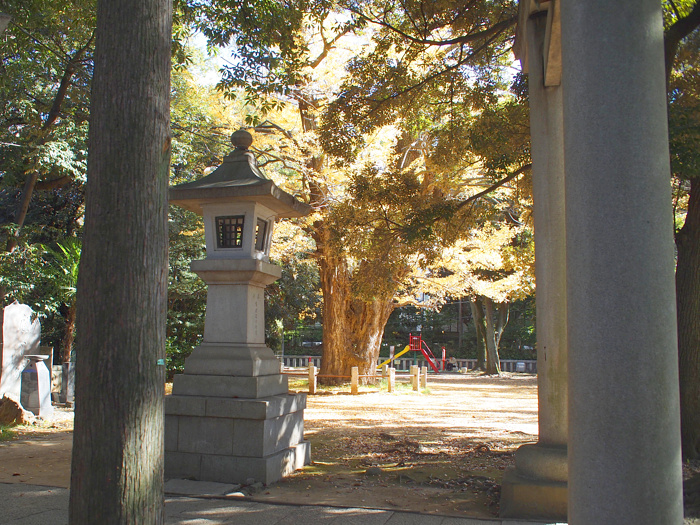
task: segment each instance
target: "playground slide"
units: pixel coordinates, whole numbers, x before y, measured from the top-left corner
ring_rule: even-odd
[[[406,346],[402,351],[395,355],[394,356],[394,357],[387,360],[378,365],[377,370],[380,370],[384,365],[388,364],[395,359],[396,359],[408,352],[410,349],[410,345],[406,345]]]

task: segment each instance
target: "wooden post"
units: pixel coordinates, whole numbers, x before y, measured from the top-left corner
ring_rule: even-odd
[[[411,378],[412,386],[414,391],[418,391],[419,387],[419,369],[418,365],[412,365],[410,369]]]
[[[308,393],[312,395],[316,394],[317,386],[317,368],[310,364],[308,368],[309,368],[308,375]]]
[[[351,393],[352,395],[356,395],[358,394],[359,372],[359,368],[355,366],[356,367],[352,367],[351,372]]]
[[[427,388],[427,384],[428,368],[426,367],[422,367],[421,371],[420,382],[420,387],[423,389]]]
[[[388,392],[391,393],[394,391],[395,383],[395,373],[396,371],[394,367],[392,367],[388,369]]]

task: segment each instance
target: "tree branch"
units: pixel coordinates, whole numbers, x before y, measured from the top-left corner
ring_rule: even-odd
[[[53,125],[60,115],[61,107],[65,98],[73,76],[82,60],[82,56],[92,43],[96,33],[93,31],[92,35],[83,47],[77,50],[66,66],[65,70],[51,108],[42,128],[45,131]]]
[[[323,31],[322,26],[320,31],[321,37],[323,41],[323,49],[319,55],[314,60],[309,63],[309,66],[314,69],[325,59],[329,52],[334,46],[338,41],[341,38],[350,32],[354,28],[354,24],[347,24],[345,28],[334,36],[330,41],[326,40],[325,36],[323,35]]]
[[[676,55],[681,41],[700,25],[700,3],[696,3],[691,12],[685,18],[680,18],[665,31],[664,38],[664,46],[666,74],[667,84],[670,77],[674,64]]]
[[[447,46],[470,43],[493,36],[514,25],[517,21],[517,16],[501,21],[482,31],[446,40],[436,40],[425,38],[414,37],[383,20],[375,19],[370,18],[360,11],[349,9],[352,12],[356,14],[370,23],[378,25],[398,34],[403,38],[413,43],[422,45],[443,46]]]
[[[428,76],[419,82],[390,95],[382,99],[367,99],[373,102],[377,102],[378,106],[372,109],[371,113],[377,110],[380,106],[389,101],[400,97],[407,94],[416,89],[428,84],[442,75],[458,69],[460,67],[476,56],[490,44],[498,35],[498,32],[480,46],[472,51],[465,57],[461,56],[462,51],[460,48],[460,59],[454,64],[432,74]]]
[[[520,175],[532,167],[532,163],[528,163],[509,175],[490,186],[484,190],[462,201],[457,207],[458,210],[472,202],[492,192]]]
[[[38,181],[33,188],[37,191],[41,191],[50,190],[65,186],[73,180],[69,175],[65,175],[52,180],[44,181]]]

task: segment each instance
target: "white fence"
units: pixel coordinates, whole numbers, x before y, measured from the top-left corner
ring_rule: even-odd
[[[513,360],[501,359],[500,364],[502,371],[511,372],[537,373],[537,360]],[[321,356],[316,356],[277,356],[283,360],[284,367],[296,368],[312,366],[319,368],[321,367]],[[394,367],[398,370],[404,370],[408,371],[413,364],[418,365],[420,367],[428,366],[424,359],[419,359],[414,362],[414,358],[399,358],[394,361]],[[471,370],[476,368],[476,359],[457,359],[456,369],[465,368]],[[378,365],[386,359],[380,358]],[[442,361],[438,360],[442,371]]]

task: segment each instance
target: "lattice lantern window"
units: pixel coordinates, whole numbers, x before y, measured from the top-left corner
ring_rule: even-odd
[[[243,245],[243,231],[245,216],[243,215],[216,217],[216,235],[218,248],[241,248]]]

